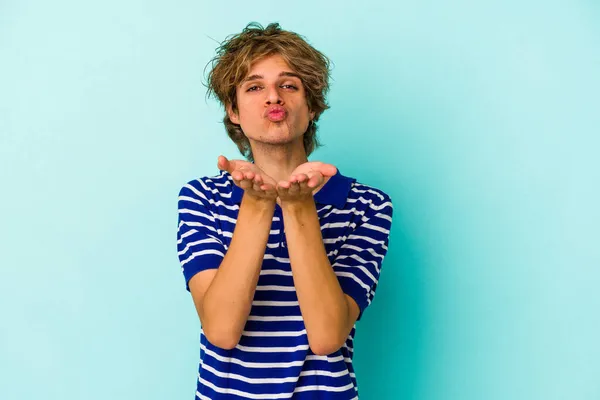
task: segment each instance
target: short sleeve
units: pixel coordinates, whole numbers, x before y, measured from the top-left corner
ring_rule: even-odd
[[[226,248],[219,236],[219,225],[215,222],[215,217],[210,209],[210,203],[200,181],[191,181],[181,188],[178,198],[178,217],[177,246],[179,262],[185,279],[186,288],[189,292],[189,280],[197,273],[207,269],[218,268],[226,252]]]
[[[382,263],[387,252],[393,213],[393,207],[390,197],[382,195],[383,200],[370,203],[363,216],[361,221],[349,235],[336,256],[332,265],[341,287],[344,292],[355,300],[359,307],[360,311],[358,318],[360,320],[364,311],[373,299],[379,279]]]

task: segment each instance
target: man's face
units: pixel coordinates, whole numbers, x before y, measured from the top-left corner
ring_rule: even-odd
[[[228,106],[228,114],[233,123],[240,124],[245,135],[252,141],[273,144],[281,144],[291,142],[302,136],[308,127],[309,122],[315,115],[309,111],[302,82],[280,55],[273,55],[256,62],[252,65],[245,79],[236,89],[238,113],[233,113],[232,109]]]

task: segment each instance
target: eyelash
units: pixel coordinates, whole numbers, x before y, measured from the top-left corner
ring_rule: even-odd
[[[256,90],[251,90],[258,87],[259,86],[255,85],[250,87],[245,91],[249,92],[254,91]],[[287,85],[281,85],[284,86],[290,86],[288,87],[293,88],[293,90],[297,90],[297,87],[294,85],[289,84]]]

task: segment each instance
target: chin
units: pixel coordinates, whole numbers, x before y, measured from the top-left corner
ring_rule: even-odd
[[[266,137],[261,140],[264,143],[270,144],[274,145],[291,143],[292,142],[291,138],[287,137]]]
[[[287,125],[283,124],[279,126],[274,126],[272,125],[266,128],[266,130],[259,133],[255,135],[249,136],[247,135],[248,138],[255,141],[272,144],[282,144],[291,142],[299,139],[303,136],[303,132],[295,133],[290,133]]]

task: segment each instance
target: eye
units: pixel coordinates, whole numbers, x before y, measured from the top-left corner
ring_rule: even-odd
[[[298,90],[298,87],[292,84],[284,84],[286,85],[281,85],[282,88],[293,90]],[[249,87],[245,90],[248,92],[257,91],[261,87],[257,85],[254,85]]]

